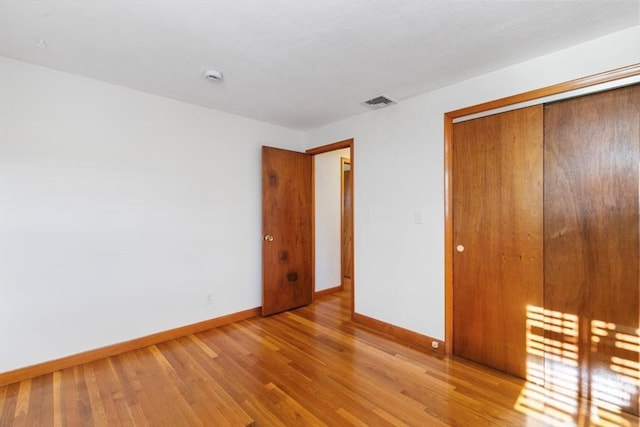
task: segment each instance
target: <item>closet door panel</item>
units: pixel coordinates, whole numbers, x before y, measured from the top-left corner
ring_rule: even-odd
[[[545,377],[547,385],[558,385],[566,393],[591,398],[593,405],[607,405],[638,413],[639,343],[638,339],[639,303],[639,210],[640,114],[640,85],[624,88],[550,104],[545,107],[544,168],[544,306],[547,311]],[[558,321],[564,322],[554,329],[552,323]]]
[[[543,293],[542,238],[543,118],[542,105],[526,108],[455,124],[453,135],[453,213],[455,254],[453,264],[454,270],[453,301],[454,307],[453,330],[453,350],[455,354],[522,377],[526,377],[527,349],[527,307],[541,307]]]

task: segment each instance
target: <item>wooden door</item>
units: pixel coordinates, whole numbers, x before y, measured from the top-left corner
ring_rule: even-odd
[[[341,263],[343,283],[343,287],[345,279],[352,279],[353,257],[353,252],[352,247],[353,243],[352,220],[352,173],[350,167],[350,160],[343,157],[341,161],[342,167],[342,201],[341,230],[342,242],[341,249],[342,259]]]
[[[545,305],[548,321],[558,319],[566,322],[561,330],[547,327],[545,337],[548,344],[545,371],[546,382],[554,385],[563,393],[591,398],[592,405],[617,408],[638,414],[639,343],[639,221],[640,103],[640,85],[549,104],[545,107],[544,218]]]
[[[543,225],[542,195],[543,161],[542,106],[526,108],[454,124],[453,143],[453,174],[452,178],[454,243],[453,276],[453,353],[522,377],[526,377],[527,348],[527,306],[541,306],[543,293],[542,241]]]
[[[312,157],[308,154],[262,146],[262,204],[263,226],[263,291],[262,314],[269,315],[312,303],[313,292],[312,271],[313,260],[312,239],[313,204]]]

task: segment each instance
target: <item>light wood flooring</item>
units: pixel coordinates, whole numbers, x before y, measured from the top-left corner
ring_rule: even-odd
[[[410,348],[348,321],[348,295],[341,293],[320,298],[314,305],[266,318],[251,319],[0,388],[0,426],[244,426],[323,426],[456,426],[637,425],[637,418],[621,414],[610,414],[609,418],[594,419],[587,403],[580,403],[578,413],[566,415],[549,410],[535,388],[521,380],[460,359],[440,357]]]

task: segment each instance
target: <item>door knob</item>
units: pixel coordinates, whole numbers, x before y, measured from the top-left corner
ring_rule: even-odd
[[[272,235],[265,235],[264,237],[264,241],[271,242],[275,239],[274,238]]]
[[[463,245],[457,245],[456,250],[459,252],[463,252],[465,248],[464,247]]]

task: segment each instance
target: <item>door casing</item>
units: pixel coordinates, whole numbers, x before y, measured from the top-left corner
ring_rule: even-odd
[[[353,213],[354,199],[355,201],[354,192],[355,165],[354,150],[354,138],[348,139],[320,146],[306,150],[306,153],[313,155],[321,154],[345,148],[349,148],[350,152],[351,172],[351,207]],[[355,302],[355,246],[352,242],[351,248],[352,252],[351,290],[350,295],[350,318],[353,317]],[[355,238],[354,219],[352,214],[351,219],[351,228],[353,235],[353,242],[355,242]],[[313,236],[312,240],[315,249],[315,222],[314,220],[313,229]],[[314,253],[313,267],[315,273],[315,252]],[[315,196],[313,199],[315,204]]]
[[[353,200],[351,183],[353,175],[351,169],[351,160],[343,157],[341,157],[341,222],[340,226],[341,234],[341,287],[344,292],[345,286],[345,278],[351,280],[353,272],[353,230],[352,226],[353,208]],[[345,169],[348,164],[349,170]]]

